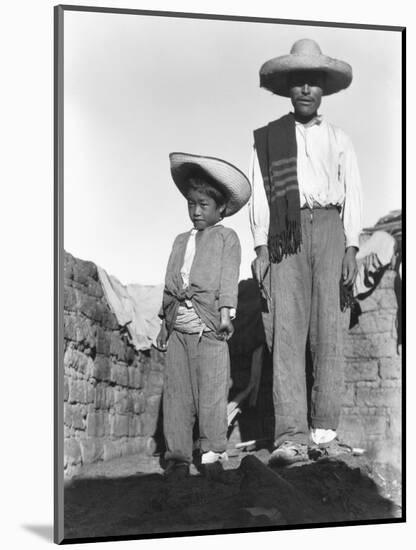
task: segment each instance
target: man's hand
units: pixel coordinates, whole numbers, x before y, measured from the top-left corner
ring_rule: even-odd
[[[252,271],[254,276],[259,284],[261,284],[269,267],[269,254],[267,245],[262,245],[255,248],[257,256],[252,263]]]
[[[226,307],[222,307],[220,311],[221,318],[220,321],[220,326],[216,334],[218,339],[223,340],[229,340],[234,332],[234,328],[230,318],[230,309]]]
[[[167,346],[168,334],[165,322],[163,319],[162,323],[161,328],[157,337],[155,347],[160,351],[164,352],[167,350]]]
[[[351,246],[346,249],[342,263],[342,272],[343,282],[344,286],[350,286],[354,283],[357,273],[357,264],[356,259],[357,249]]]

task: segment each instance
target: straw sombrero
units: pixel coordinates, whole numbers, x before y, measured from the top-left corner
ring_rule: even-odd
[[[348,63],[323,55],[319,46],[314,40],[308,39],[302,39],[295,42],[291,49],[290,54],[274,58],[264,63],[260,69],[260,86],[269,90],[278,95],[289,97],[289,91],[287,81],[288,74],[295,71],[310,70],[323,71],[326,75],[323,95],[330,95],[348,87],[352,80],[352,68]]]
[[[245,205],[249,199],[251,194],[251,187],[248,179],[240,170],[233,165],[223,160],[213,157],[203,156],[179,152],[174,152],[169,154],[171,173],[174,181],[181,193],[186,197],[188,192],[189,184],[189,178],[195,171],[195,169],[200,170],[216,183],[227,198],[227,205],[224,215],[229,216],[233,215]]]

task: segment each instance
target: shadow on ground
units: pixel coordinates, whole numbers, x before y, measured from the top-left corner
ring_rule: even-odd
[[[146,473],[136,472],[126,476],[128,468],[119,470],[123,475],[100,476],[74,478],[65,488],[65,539],[96,537],[145,535],[164,533],[237,529],[320,523],[379,520],[401,517],[401,502],[399,474],[382,465],[372,465],[363,457],[348,457],[342,460],[326,460],[273,470],[265,466],[269,452],[262,450],[232,459],[220,482],[209,480],[196,473],[183,481],[168,482],[160,473]]]

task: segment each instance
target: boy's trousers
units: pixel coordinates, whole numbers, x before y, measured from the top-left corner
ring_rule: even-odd
[[[345,316],[340,309],[340,282],[345,245],[343,226],[337,208],[301,209],[302,239],[301,251],[285,258],[279,263],[272,263],[264,284],[271,296],[270,313],[263,314],[267,341],[273,357],[273,397],[275,413],[275,447],[286,440],[308,443],[310,428],[337,429],[343,392],[343,336]],[[305,367],[305,354],[308,337],[309,337],[313,368],[313,384],[311,394],[310,426],[309,428]]]
[[[206,332],[202,334],[186,334],[174,330],[169,338],[166,358],[164,391],[163,396],[163,414],[164,432],[167,450],[165,456],[166,460],[176,460],[191,463],[193,447],[193,428],[196,416],[199,422],[200,446],[202,452],[212,451],[221,452],[226,451],[227,439],[227,402],[229,386],[230,364],[228,346],[227,342],[217,339],[214,332]]]

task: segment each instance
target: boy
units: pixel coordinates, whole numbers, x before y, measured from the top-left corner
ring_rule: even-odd
[[[260,85],[278,95],[290,98],[295,111],[253,132],[255,144],[251,173],[253,194],[250,209],[250,220],[257,257],[253,263],[253,269],[259,282],[271,297],[270,310],[264,314],[265,333],[273,356],[275,424],[275,447],[270,462],[285,464],[307,460],[312,449],[315,454],[335,455],[347,450],[336,440],[343,388],[343,337],[344,323],[340,296],[349,295],[357,270],[356,261],[361,225],[361,186],[356,157],[351,142],[343,131],[329,123],[318,114],[322,96],[332,94],[348,87],[352,79],[351,65],[322,54],[318,44],[309,38],[296,41],[289,54],[268,60],[260,69]],[[313,380],[309,423],[305,371],[305,348],[309,339],[313,366]]]
[[[167,449],[165,457],[168,463],[166,474],[174,477],[188,475],[193,451],[193,426],[197,416],[199,424],[201,463],[207,472],[220,468],[221,461],[226,460],[227,404],[229,373],[229,355],[227,341],[233,333],[232,318],[235,313],[241,252],[238,237],[234,231],[219,224],[222,219],[235,213],[248,201],[251,191],[248,179],[234,166],[219,159],[182,153],[170,153],[171,174],[175,183],[188,202],[188,212],[194,228],[175,239],[168,263],[161,311],[162,325],[157,340],[158,350],[167,351],[163,400],[164,432]]]

